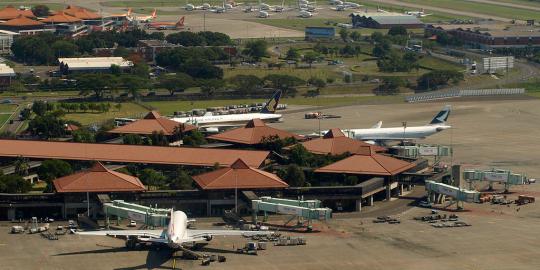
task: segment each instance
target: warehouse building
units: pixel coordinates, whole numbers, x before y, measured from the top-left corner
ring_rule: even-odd
[[[59,69],[63,74],[67,74],[75,72],[110,72],[110,68],[114,65],[118,67],[123,70],[130,69],[133,65],[133,63],[121,57],[90,57],[86,58],[58,58],[59,65]]]
[[[374,13],[355,13],[349,14],[352,20],[352,24],[354,28],[366,28],[385,29],[389,29],[395,26],[402,26],[409,29],[414,29],[423,28],[424,24],[415,16],[405,14],[395,13],[384,13],[376,12]]]
[[[491,29],[483,27],[463,28],[459,26],[445,25],[440,25],[436,26],[432,25],[428,25],[425,29],[427,35],[435,36],[442,33],[445,33],[462,41],[463,43],[482,48],[495,48],[518,47],[540,46],[540,28],[531,26],[532,27],[508,27],[501,29]]]

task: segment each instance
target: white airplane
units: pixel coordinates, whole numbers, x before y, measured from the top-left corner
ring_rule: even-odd
[[[424,17],[432,15],[433,14],[426,14],[424,11],[424,9],[421,9],[421,11],[406,11],[405,14],[410,15],[412,15],[418,17]]]
[[[400,127],[382,128],[382,121],[379,121],[374,127],[367,129],[347,129],[342,131],[349,137],[359,140],[377,142],[422,139],[452,127],[446,124],[446,123],[451,111],[451,106],[447,105],[436,115],[430,123],[424,126]]]
[[[259,119],[265,122],[279,122],[282,118],[282,114],[275,114],[282,92],[278,89],[263,107],[261,111],[257,113],[236,114],[222,115],[214,115],[210,112],[208,112],[203,116],[177,117],[171,119],[173,120],[182,123],[192,124],[200,127],[203,131],[211,133],[216,133],[221,130],[241,126],[254,119]]]
[[[201,241],[211,241],[214,236],[242,236],[265,235],[272,234],[273,232],[229,230],[200,230],[188,229],[188,223],[190,222],[184,212],[180,211],[171,211],[171,217],[167,228],[162,230],[107,230],[97,231],[79,232],[76,234],[83,235],[112,236],[124,236],[130,239],[135,238],[138,243],[164,244],[173,249],[182,249],[184,244],[200,242]],[[125,246],[130,246],[128,241]]]
[[[146,16],[132,16],[132,20],[137,21],[135,22],[147,23],[152,21],[157,18],[157,11],[155,8],[151,14],[152,15]]]

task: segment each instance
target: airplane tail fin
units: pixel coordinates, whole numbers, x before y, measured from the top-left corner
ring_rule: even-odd
[[[277,90],[273,95],[270,100],[267,101],[261,111],[261,113],[275,113],[276,110],[279,103],[280,97],[281,99],[282,92],[281,90]]]
[[[129,8],[127,11],[127,16],[131,16],[132,14],[132,8]]]
[[[382,124],[382,121],[378,121],[375,125],[371,127],[373,129],[377,129],[381,128]]]
[[[183,15],[183,18],[182,16],[176,24],[176,26],[180,27],[184,26],[184,22],[185,18]]]
[[[429,124],[432,125],[445,124],[449,116],[451,111],[451,107],[450,105],[446,105],[433,119]]]
[[[157,9],[154,9],[151,15],[153,17],[151,18],[156,18],[157,16]]]

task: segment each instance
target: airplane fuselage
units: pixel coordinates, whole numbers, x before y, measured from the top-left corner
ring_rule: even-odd
[[[244,124],[252,120],[257,118],[265,122],[279,122],[282,116],[281,114],[259,113],[248,113],[246,114],[236,114],[222,115],[202,116],[184,117],[172,118],[172,120],[182,123],[204,126],[214,124]]]
[[[179,248],[182,243],[182,239],[187,238],[187,232],[186,230],[188,221],[187,216],[184,212],[180,211],[174,211],[171,216],[171,220],[165,234],[165,237],[168,241],[168,246],[172,248]]]
[[[429,136],[439,132],[451,128],[447,125],[427,125],[425,126],[420,126],[410,127],[402,128],[404,127],[382,128],[360,129],[347,129],[343,130],[344,134],[349,137],[359,140],[396,140],[419,139],[425,138]]]

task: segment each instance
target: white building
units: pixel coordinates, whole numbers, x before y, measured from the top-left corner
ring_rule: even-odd
[[[4,30],[0,30],[0,53],[5,54],[3,53],[8,53],[10,52],[10,48],[13,42],[14,36],[19,35],[18,33],[10,31]]]
[[[12,80],[16,75],[14,69],[6,65],[7,64],[0,63],[0,86],[3,86],[10,85]]]
[[[60,66],[60,71],[65,74],[73,72],[109,72],[112,65],[116,65],[122,69],[128,69],[132,67],[133,63],[121,57],[91,57],[87,58],[57,58]]]

